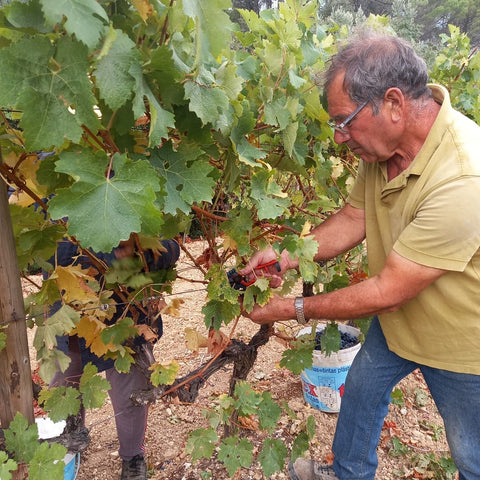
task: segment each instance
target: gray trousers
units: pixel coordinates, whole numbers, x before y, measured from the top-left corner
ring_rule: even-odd
[[[120,373],[114,368],[106,370],[106,377],[111,386],[109,393],[113,408],[118,438],[120,446],[119,453],[122,459],[129,460],[135,456],[144,454],[144,439],[147,422],[148,406],[134,406],[130,400],[131,393],[138,389],[145,389],[148,384],[147,379],[133,364],[128,374]],[[71,363],[65,372],[57,371],[50,383],[51,387],[63,385],[78,388],[80,378],[83,372],[81,358],[76,337],[71,337],[68,355],[71,359]],[[82,405],[82,416],[85,423],[85,411]]]

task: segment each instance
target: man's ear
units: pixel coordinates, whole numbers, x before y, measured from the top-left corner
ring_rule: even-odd
[[[405,107],[406,101],[404,96],[402,92],[399,88],[393,87],[386,90],[384,97],[384,104],[386,108],[386,114],[390,115],[392,122],[396,123],[400,121],[404,117],[405,113]]]

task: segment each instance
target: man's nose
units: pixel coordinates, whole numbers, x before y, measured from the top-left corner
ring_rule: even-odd
[[[349,138],[350,140],[350,133],[347,131],[343,131],[335,130],[334,133],[334,139],[335,143],[340,144],[345,143]]]

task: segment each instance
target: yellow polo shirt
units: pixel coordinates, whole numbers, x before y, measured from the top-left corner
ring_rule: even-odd
[[[392,249],[403,257],[420,264],[449,271],[424,290],[415,298],[395,312],[380,315],[380,322],[390,350],[402,357],[431,367],[464,373],[480,374],[480,127],[452,108],[447,90],[437,85],[429,85],[435,98],[442,106],[437,118],[422,148],[406,171],[388,182],[385,162],[379,163],[360,162],[359,174],[348,200],[351,205],[366,210],[366,237],[370,275],[377,275],[383,267],[387,256]]]

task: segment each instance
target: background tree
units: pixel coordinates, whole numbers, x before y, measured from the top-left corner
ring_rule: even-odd
[[[422,38],[427,41],[436,41],[441,33],[448,33],[448,25],[451,24],[459,27],[460,31],[468,35],[473,46],[480,44],[480,22],[479,5],[477,0],[464,0],[460,1],[448,0],[428,0],[428,3],[419,7],[419,13],[418,22],[424,26]]]
[[[244,9],[253,11],[258,14],[261,9],[266,9],[271,8],[278,5],[278,1],[274,0],[233,0],[233,7],[236,9]]]
[[[458,1],[452,0],[344,0],[325,0],[320,7],[320,14],[324,19],[345,20],[345,11],[354,15],[359,12],[367,17],[371,14],[389,16],[391,24],[397,33],[414,42],[421,40],[430,44],[438,45],[440,33],[448,33],[448,24],[459,26],[461,32],[466,33],[470,38],[473,46],[478,44],[480,40],[480,18],[477,0],[471,0]]]

